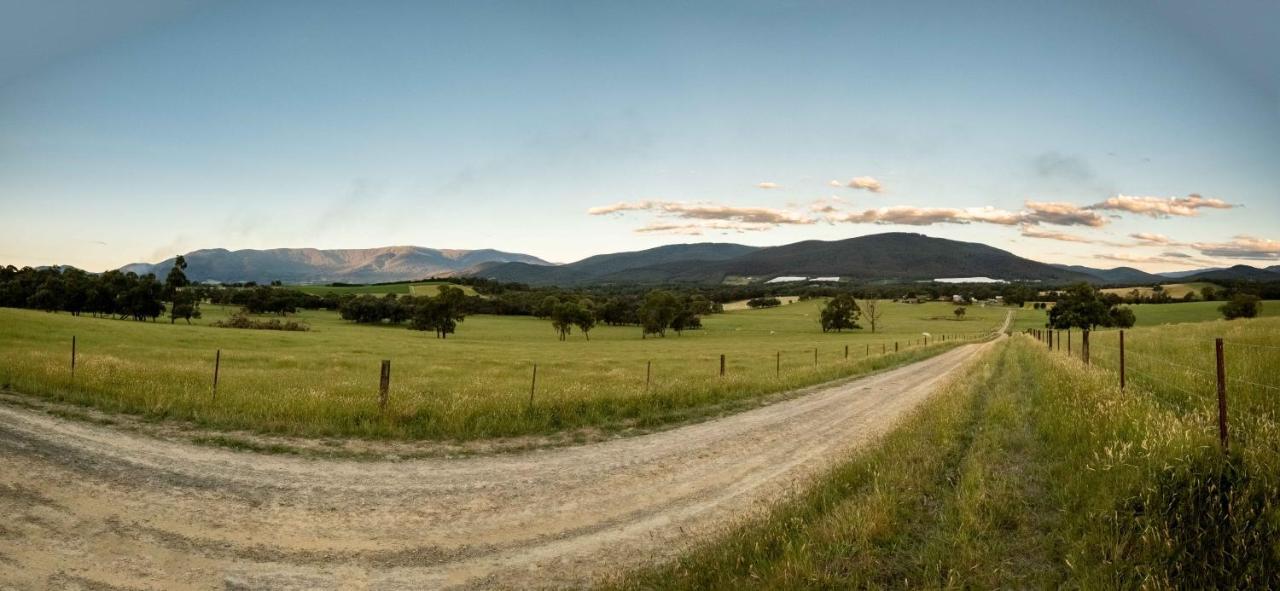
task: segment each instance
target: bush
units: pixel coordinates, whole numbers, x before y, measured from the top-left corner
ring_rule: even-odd
[[[777,297],[759,297],[757,298],[753,298],[747,301],[747,306],[751,308],[764,308],[780,306],[782,302]]]
[[[1238,318],[1255,318],[1259,313],[1262,305],[1259,296],[1248,294],[1236,294],[1229,302],[1219,307],[1220,312],[1222,313],[1225,319],[1230,320]]]
[[[252,318],[241,311],[232,315],[230,319],[213,322],[212,326],[224,328],[294,331],[310,331],[309,325],[293,321],[282,322],[278,319],[258,320]]]

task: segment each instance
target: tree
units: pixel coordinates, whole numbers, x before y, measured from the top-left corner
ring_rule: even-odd
[[[865,315],[870,325],[872,334],[876,333],[879,322],[883,312],[878,307],[879,299],[864,299]]]
[[[582,312],[580,307],[577,303],[569,302],[560,302],[553,309],[550,315],[551,322],[561,341],[565,341],[570,333],[576,321]]]
[[[551,295],[547,295],[542,301],[535,310],[535,315],[539,318],[550,318],[556,307],[560,302],[558,297]]]
[[[172,304],[170,312],[171,324],[175,322],[177,318],[184,318],[189,325],[192,318],[201,318],[201,313],[199,307],[199,299],[196,294],[189,290],[185,290],[176,291],[172,297]]]
[[[1113,326],[1112,310],[1115,304],[1108,304],[1094,287],[1083,282],[1067,289],[1048,313],[1050,327],[1057,329],[1077,328],[1090,329],[1100,326]]]
[[[583,334],[586,340],[590,340],[589,333],[597,323],[597,316],[594,304],[590,299],[584,299],[579,304],[579,311],[573,322]]]
[[[957,320],[963,320],[967,312],[966,308],[962,306],[957,306],[953,312]]]
[[[1109,313],[1110,317],[1110,322],[1109,326],[1117,328],[1131,328],[1136,323],[1136,317],[1131,308],[1118,306],[1112,308]]]
[[[1219,310],[1225,319],[1230,320],[1238,318],[1255,318],[1260,312],[1262,305],[1259,297],[1255,295],[1243,293],[1238,293],[1232,297],[1230,301],[1219,307]]]
[[[165,279],[163,295],[166,300],[173,301],[176,291],[189,285],[189,281],[185,274],[185,270],[188,266],[183,255],[177,255],[173,266],[170,270]]]
[[[674,295],[666,291],[656,290],[647,294],[638,311],[639,320],[642,327],[642,338],[650,334],[655,334],[665,338],[665,333],[681,309],[681,305]]]
[[[466,300],[466,295],[460,288],[449,286],[442,286],[435,296],[426,296],[418,298],[414,301],[411,314],[409,328],[415,330],[433,330],[437,338],[446,339],[448,335],[456,332],[456,326],[465,319],[464,305]],[[372,298],[375,304],[377,298]]]
[[[1213,285],[1205,285],[1201,290],[1201,296],[1204,301],[1215,301],[1218,297],[1218,293]]]
[[[758,297],[747,300],[747,306],[751,308],[764,308],[780,306],[782,302],[777,297]]]
[[[821,311],[819,320],[823,332],[835,331],[839,332],[845,329],[853,329],[860,328],[856,321],[860,313],[860,309],[854,298],[848,294],[839,294],[829,300]]]

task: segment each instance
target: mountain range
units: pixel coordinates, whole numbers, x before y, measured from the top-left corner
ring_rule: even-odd
[[[375,283],[449,276],[474,276],[533,285],[573,285],[635,283],[740,283],[765,281],[779,277],[836,277],[857,282],[925,280],[970,277],[1062,283],[1080,281],[1111,285],[1144,285],[1170,281],[1259,280],[1280,280],[1280,266],[1263,269],[1244,265],[1154,275],[1129,266],[1104,269],[1073,265],[1055,265],[1038,262],[983,244],[935,238],[913,233],[884,233],[833,241],[812,240],[771,247],[758,247],[729,243],[676,244],[635,251],[595,255],[572,263],[556,265],[530,255],[492,250],[453,250],[407,246],[342,250],[296,249],[245,250],[207,249],[186,253],[187,275],[194,281],[316,283]],[[174,258],[154,264],[139,263],[125,266],[122,270],[163,275],[173,266]]]
[[[343,282],[352,283],[368,283],[409,280],[466,273],[483,264],[512,262],[548,266],[548,262],[533,256],[487,249],[475,250],[437,249],[412,246],[395,246],[379,248],[322,250],[311,248],[285,248],[261,250],[202,249],[185,254],[188,278],[194,281],[240,282],[253,281],[264,283],[275,280],[295,284]],[[172,268],[175,259],[171,258],[155,264],[137,263],[120,268],[141,274],[152,273],[162,277]]]

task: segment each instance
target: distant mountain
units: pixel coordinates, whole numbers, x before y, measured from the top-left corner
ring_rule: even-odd
[[[1280,280],[1280,273],[1243,264],[1223,269],[1210,270],[1183,277],[1182,280],[1189,282],[1200,281],[1224,281],[1237,280],[1260,281],[1275,281]]]
[[[1216,267],[1209,268],[1205,268],[1182,271],[1161,272],[1156,274],[1162,277],[1174,279],[1179,279],[1205,273],[1222,270],[1222,268]]]
[[[1121,283],[1130,284],[1157,283],[1164,281],[1166,277],[1145,272],[1132,267],[1117,267],[1109,269],[1094,268],[1078,265],[1063,265],[1055,264],[1051,266],[1080,273],[1095,277],[1103,283],[1112,284],[1117,284]]]
[[[925,280],[939,278],[984,276],[1000,279],[1062,282],[1092,280],[1093,276],[1025,259],[983,244],[960,242],[910,233],[886,233],[835,241],[807,241],[775,247],[757,248],[733,244],[702,244],[676,245],[635,252],[596,256],[563,266],[552,267],[512,264],[482,266],[472,272],[477,275],[507,281],[517,281],[533,284],[570,284],[615,282],[646,283],[676,282],[719,283],[730,277],[744,277],[761,282],[779,276],[838,276],[848,280]]]
[[[537,257],[488,249],[476,250],[436,249],[412,246],[396,246],[382,248],[321,250],[312,248],[253,250],[204,249],[184,254],[188,264],[187,277],[194,281],[244,282],[254,281],[261,283],[278,280],[288,283],[321,283],[338,282],[365,283],[398,281],[457,274],[491,263],[519,262],[532,265],[551,265]],[[162,277],[172,268],[175,259],[171,258],[156,264],[136,263],[120,268],[141,274],[152,273]]]
[[[668,245],[644,250],[597,255],[568,264],[551,267],[532,265],[521,262],[482,265],[472,270],[471,274],[501,281],[545,285],[566,285],[590,283],[627,282],[660,282],[668,280],[672,272],[665,269],[670,266],[701,265],[727,260],[755,251],[757,247],[728,243],[695,243]]]

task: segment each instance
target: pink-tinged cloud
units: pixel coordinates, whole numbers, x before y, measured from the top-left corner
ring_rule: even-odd
[[[1181,246],[1182,243],[1175,241],[1164,235],[1156,233],[1141,232],[1128,235],[1132,238],[1146,245],[1155,246]]]
[[[927,208],[908,206],[895,206],[867,210],[829,217],[833,222],[858,223],[893,224],[923,226],[943,223],[966,224],[977,222],[1005,225],[1013,225],[1019,223],[1020,217],[1018,213],[990,208],[961,209],[953,208]]]
[[[1107,220],[1099,214],[1068,202],[1040,202],[1028,200],[1024,203],[1023,221],[1032,224],[1043,223],[1052,225],[1101,227],[1107,224]]]
[[[1125,248],[1134,246],[1134,244],[1128,243],[1122,243],[1104,239],[1094,238],[1050,230],[1044,229],[1036,226],[1024,225],[1021,229],[1021,235],[1025,237],[1090,244],[1095,244],[1108,246]]]
[[[761,182],[756,185],[757,188],[768,190],[776,189],[780,188],[780,185],[774,182],[764,181],[766,182]]]
[[[1098,210],[1121,211],[1156,218],[1164,218],[1172,216],[1190,217],[1199,216],[1199,209],[1230,209],[1238,206],[1216,198],[1205,198],[1198,194],[1191,194],[1185,197],[1130,196],[1121,194],[1109,198],[1102,202],[1090,205],[1089,209]]]
[[[591,215],[603,215],[633,211],[650,211],[666,217],[706,220],[723,220],[757,224],[788,225],[804,225],[816,223],[815,219],[792,211],[763,207],[742,207],[708,203],[691,203],[671,201],[646,201],[620,202],[611,205],[591,208],[587,211]]]
[[[1237,235],[1230,242],[1217,243],[1201,242],[1191,243],[1190,246],[1196,249],[1206,256],[1239,259],[1272,260],[1280,260],[1280,241],[1259,238],[1246,235]]]
[[[869,176],[862,176],[851,179],[847,185],[850,188],[857,190],[864,190],[875,193],[879,193],[883,191],[883,184],[878,180]]]
[[[775,226],[769,224],[745,223],[714,220],[682,224],[673,224],[654,222],[634,230],[633,232],[647,234],[701,235],[705,232],[711,231],[739,233],[768,230]]]

